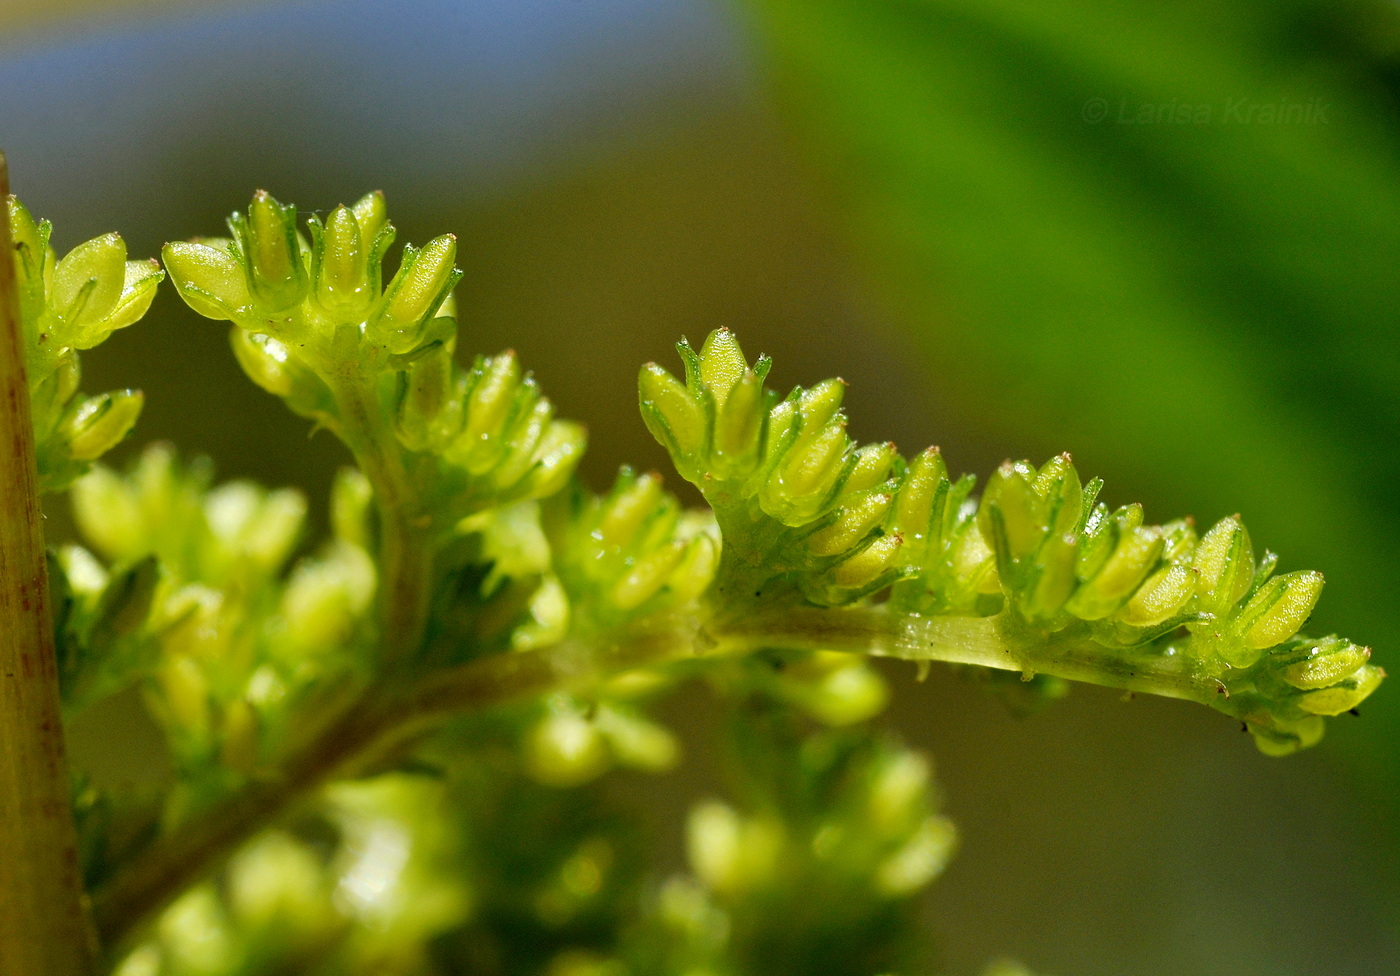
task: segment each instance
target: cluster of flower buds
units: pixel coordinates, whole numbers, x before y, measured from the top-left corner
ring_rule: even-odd
[[[639,475],[624,466],[611,490],[600,497],[582,492],[560,499],[560,507],[567,507],[552,529],[557,573],[578,612],[592,614],[603,627],[643,612],[695,600],[710,584],[718,563],[718,548],[713,523],[706,513],[683,511],[677,499],[661,487],[661,478],[653,473]]]
[[[813,603],[843,604],[888,585],[903,575],[899,552],[903,540],[894,523],[894,499],[904,463],[891,443],[857,446],[846,433],[846,419],[840,408],[846,384],[839,380],[828,380],[809,389],[796,388],[784,399],[762,387],[771,362],[765,356],[750,368],[733,334],[719,329],[710,335],[698,354],[684,340],[678,346],[686,367],[684,384],[653,362],[643,367],[639,382],[641,410],[648,428],[671,455],[678,471],[698,487],[713,507],[730,550],[750,553],[729,562],[736,571],[740,562],[750,570],[742,579],[724,582],[735,591],[763,592],[767,578],[790,578]]]
[[[319,809],[310,814],[335,842],[327,845],[281,829],[264,832],[239,850],[216,881],[204,881],[182,894],[117,965],[113,976],[237,976],[244,973],[293,971],[310,958],[338,973],[406,972],[423,959],[424,943],[460,924],[471,905],[461,879],[442,869],[457,855],[461,832],[456,818],[443,815],[444,785],[426,778],[391,775],[335,786]]]
[[[99,465],[73,485],[74,519],[89,544],[112,568],[107,570],[88,550],[69,548],[57,561],[65,703],[72,711],[123,685],[142,678],[152,714],[163,724],[182,775],[207,777],[216,771],[247,774],[281,741],[299,695],[336,674],[359,666],[375,582],[375,567],[367,551],[369,488],[358,471],[341,472],[332,494],[333,541],[323,551],[286,569],[302,530],[307,505],[298,491],[265,489],[244,480],[215,485],[207,459],[183,464],[167,445],[155,445],[123,475]],[[198,779],[182,783],[172,796],[172,806],[200,802],[198,791],[218,786]]]
[[[26,359],[41,490],[60,490],[85,471],[89,464],[123,440],[135,423],[144,402],[140,391],[122,390],[89,397],[79,393],[80,371],[78,352],[102,343],[112,332],[137,322],[149,307],[163,275],[155,261],[128,261],[125,242],[113,232],[79,245],[60,260],[50,244],[51,227],[48,221],[37,222],[13,195],[5,201],[10,234],[14,244],[14,265]]]
[[[281,570],[301,534],[307,505],[301,493],[290,489],[270,491],[243,480],[212,487],[212,466],[204,457],[182,465],[170,445],[158,444],[147,449],[125,475],[99,465],[72,486],[74,514],[80,530],[102,556],[115,563],[129,563],[153,553],[174,581],[226,588],[235,580],[270,578]]]
[[[746,658],[743,663],[749,687],[794,706],[818,721],[831,726],[847,726],[868,720],[883,711],[889,697],[886,682],[866,658],[848,653],[818,651],[814,652],[772,652]]]
[[[724,903],[741,909],[746,899],[777,890],[808,894],[831,888],[852,894],[864,887],[872,909],[883,902],[913,896],[943,871],[957,841],[952,821],[935,812],[930,764],[924,756],[882,740],[857,741],[828,732],[811,738],[800,746],[801,771],[799,783],[768,784],[775,792],[761,811],[747,816],[724,802],[708,801],[692,809],[687,826],[687,845],[691,869],[704,886]],[[857,912],[863,907],[853,901],[849,907]]]
[[[581,426],[555,419],[553,407],[511,352],[477,360],[469,371],[455,366],[456,325],[451,292],[458,280],[455,237],[444,234],[421,248],[404,247],[397,273],[385,284],[382,265],[395,234],[379,192],[307,221],[307,236],[298,231],[296,209],[259,190],[245,214],[235,213],[228,221],[232,237],[167,244],[163,258],[178,291],[195,312],[234,323],[231,340],[240,365],[259,386],[283,398],[293,410],[334,430],[357,452],[367,438],[394,437],[405,451],[434,456],[439,476],[434,484],[418,486],[427,504],[449,525],[484,508],[554,493],[568,480],[582,455],[586,438]]]
[[[1083,483],[1067,454],[1036,467],[1026,462],[1006,462],[991,478],[979,501],[971,501],[972,478],[952,482],[936,448],[904,461],[890,444],[855,445],[845,432],[840,381],[828,381],[781,399],[761,386],[771,364],[765,357],[751,368],[732,335],[720,329],[696,353],[683,341],[684,383],[652,363],[643,368],[639,384],[643,419],[683,473],[709,500],[724,534],[724,554],[715,589],[718,598],[733,605],[772,598],[778,581],[812,604],[844,605],[888,587],[892,612],[986,616],[1005,612],[1015,628],[1044,637],[1071,629],[1100,647],[1109,671],[1133,657],[1168,655],[1198,676],[1218,678],[1231,699],[1211,703],[1246,722],[1266,750],[1278,751],[1314,741],[1322,728],[1314,716],[1352,709],[1384,675],[1355,644],[1294,639],[1318,600],[1323,580],[1316,571],[1273,575],[1278,558],[1268,552],[1257,563],[1248,533],[1236,515],[1222,520],[1199,538],[1189,520],[1146,526],[1141,507],[1096,504],[1102,482]],[[1328,684],[1301,686],[1285,677],[1301,647],[1332,664],[1317,671]],[[1027,651],[1026,667],[1035,671],[1034,652]]]
[[[410,450],[432,453],[443,460],[443,492],[454,515],[467,516],[486,507],[552,495],[565,485],[581,459],[586,445],[586,431],[577,423],[556,419],[552,403],[542,395],[534,378],[522,371],[513,350],[494,357],[478,357],[469,371],[454,367],[449,346],[441,346],[418,358],[399,373],[394,429],[401,443]]]
[[[525,768],[532,778],[545,785],[561,788],[578,786],[593,780],[616,765],[650,772],[662,772],[674,767],[679,758],[679,745],[669,730],[643,716],[625,696],[612,693],[597,701],[584,701],[571,695],[555,694],[542,703],[539,716],[526,732],[524,743]]]

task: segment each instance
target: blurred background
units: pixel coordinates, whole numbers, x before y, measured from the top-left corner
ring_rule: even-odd
[[[0,137],[20,197],[55,224],[59,250],[116,228],[140,257],[169,239],[211,233],[260,186],[304,209],[325,209],[381,187],[403,243],[456,232],[466,276],[458,292],[465,352],[517,349],[561,409],[593,430],[584,478],[601,489],[622,461],[665,468],[636,413],[635,370],[648,358],[677,366],[671,343],[731,325],[750,353],[773,353],[778,387],[844,375],[855,436],[942,447],[953,469],[986,474],[1000,459],[1072,452],[1082,472],[1104,476],[1110,505],[1139,499],[1155,522],[1189,512],[1204,524],[1237,510],[1287,569],[1320,568],[1330,583],[1309,630],[1370,642],[1381,665],[1400,661],[1400,7],[1385,0],[1223,0],[1147,5],[1098,0],[432,0],[0,0]],[[1338,976],[1400,972],[1400,690],[1387,684],[1354,718],[1335,719],[1322,746],[1289,760],[1264,759],[1227,719],[1201,708],[1086,689],[1026,721],[944,672],[919,685],[908,668],[889,668],[897,699],[887,721],[933,755],[964,845],[926,907],[948,973],[971,973],[1002,952],[1057,976]],[[149,405],[128,454],[158,437],[215,457],[223,475],[305,485],[319,506],[342,451],[241,378],[220,326],[195,317],[165,288],[148,320],[84,357],[89,390],[142,386]],[[116,738],[98,717],[75,736],[79,762],[98,769],[148,765],[139,728]],[[702,769],[624,785],[676,816]]]

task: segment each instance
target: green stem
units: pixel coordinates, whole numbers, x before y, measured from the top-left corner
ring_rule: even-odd
[[[978,665],[1016,671],[1031,669],[1080,681],[1211,704],[1226,689],[1217,679],[1192,674],[1172,658],[1160,655],[1125,661],[1120,652],[1075,635],[1016,635],[1002,617],[925,617],[892,613],[885,606],[826,608],[798,606],[765,613],[710,617],[693,610],[653,617],[623,631],[589,640],[570,640],[532,651],[498,654],[429,675],[402,689],[377,688],[351,703],[268,778],[154,844],[99,892],[94,903],[100,933],[111,944],[118,944],[189,884],[219,864],[242,843],[325,783],[430,730],[448,716],[485,709],[565,688],[582,691],[620,672],[695,658],[740,655],[771,647],[841,651],[914,660]]]
[[[225,861],[244,841],[268,826],[328,781],[354,773],[373,760],[432,730],[443,718],[466,711],[479,711],[560,688],[585,686],[607,675],[688,656],[705,643],[691,617],[668,617],[597,642],[568,641],[539,650],[495,655],[426,678],[399,693],[375,687],[345,703],[275,770],[151,845],[94,894],[93,910],[104,944],[121,948],[131,935],[186,888]]]
[[[1075,681],[1213,705],[1230,691],[1220,678],[1193,671],[1186,661],[1165,655],[1125,655],[1122,649],[1107,647],[1073,630],[1046,635],[1011,627],[1006,613],[991,617],[927,616],[890,612],[885,605],[843,608],[793,607],[778,612],[747,615],[710,626],[710,633],[723,644],[736,644],[748,650],[764,646],[833,650],[910,660],[975,665],[1002,670],[1042,673]]]
[[[60,711],[57,672],[39,503],[34,439],[14,276],[13,248],[3,204],[9,193],[5,159],[0,153],[0,972],[8,976],[88,976],[95,970],[96,944],[83,896]]]
[[[430,608],[432,573],[431,517],[422,510],[398,444],[384,434],[383,414],[371,380],[355,374],[333,387],[339,411],[340,433],[373,488],[379,520],[378,587],[380,637],[386,661],[410,659],[423,642]]]

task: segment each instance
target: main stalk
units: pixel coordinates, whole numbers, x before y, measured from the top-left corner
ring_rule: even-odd
[[[63,735],[30,406],[8,218],[0,206],[0,972],[7,976],[90,976],[95,970],[96,947],[80,876]],[[0,153],[0,204],[9,197],[9,183],[4,156]]]

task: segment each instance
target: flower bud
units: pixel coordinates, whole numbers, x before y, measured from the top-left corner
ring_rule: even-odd
[[[163,262],[178,293],[195,312],[211,319],[239,321],[256,317],[243,268],[231,251],[196,242],[171,242],[162,249]]]
[[[446,349],[442,348],[410,364],[407,370],[399,372],[397,402],[395,416],[395,431],[401,442],[412,451],[428,450],[433,441],[434,422],[443,409],[450,391],[452,365]]]
[[[1248,532],[1238,516],[1230,516],[1217,523],[1200,541],[1195,550],[1193,565],[1197,574],[1196,599],[1199,610],[1221,617],[1248,592],[1253,580],[1254,570],[1253,551]]]
[[[706,442],[708,425],[702,409],[684,385],[655,363],[648,363],[642,368],[639,378],[639,395],[641,411],[648,430],[670,453],[678,469],[689,478],[697,471],[696,462]]]
[[[899,535],[889,534],[880,538],[836,566],[831,576],[838,587],[854,590],[865,589],[894,567],[902,539]]]
[[[561,706],[539,722],[528,735],[525,747],[526,768],[531,776],[543,785],[565,788],[581,785],[596,778],[608,769],[612,761],[606,743],[596,725],[570,709]]]
[[[242,546],[247,555],[260,565],[272,570],[281,567],[291,553],[301,532],[307,509],[305,497],[298,491],[291,489],[279,489],[267,493],[261,500],[257,518],[242,532]]]
[[[1005,462],[991,477],[984,492],[978,514],[978,526],[983,536],[998,554],[998,561],[1010,564],[1001,567],[1004,577],[1008,570],[1034,552],[1044,539],[1047,527],[1040,516],[1038,501],[1031,483],[1026,476],[1026,466]]]
[[[42,296],[45,280],[53,271],[51,259],[52,252],[49,246],[50,227],[47,221],[36,222],[30,213],[15,196],[11,195],[4,199],[12,242],[16,252],[15,257],[17,283],[22,291],[37,289]]]
[[[78,461],[93,461],[122,441],[134,426],[143,406],[144,399],[141,391],[123,390],[88,398],[64,420],[61,433],[66,441],[69,456]]]
[[[881,444],[868,444],[857,449],[855,453],[855,463],[842,487],[842,491],[847,494],[866,490],[882,484],[889,478],[895,462],[899,457],[896,445],[888,442]]]
[[[871,824],[881,835],[890,836],[908,829],[909,825],[916,822],[928,805],[931,787],[932,773],[928,759],[919,753],[908,750],[897,750],[881,756],[872,770],[868,788],[867,807]]]
[[[130,326],[143,317],[151,305],[158,285],[166,276],[154,258],[142,261],[126,261],[124,269],[122,290],[119,299],[98,330],[84,336],[75,344],[77,349],[85,349],[98,344],[114,331]]]
[[[626,611],[635,609],[660,590],[679,566],[688,548],[684,541],[676,540],[642,557],[632,567],[614,586],[609,594],[609,600],[618,609]]]
[[[851,660],[829,670],[815,682],[801,689],[796,696],[798,704],[813,717],[827,725],[841,727],[865,721],[882,712],[888,700],[888,688],[880,675],[862,661]]]
[[[911,896],[926,886],[944,870],[956,846],[957,838],[956,828],[949,818],[941,816],[929,816],[903,846],[879,864],[873,878],[875,890],[886,898],[902,898]]]
[[[692,870],[708,888],[722,895],[733,896],[766,884],[777,869],[783,846],[782,825],[771,820],[742,818],[734,809],[722,803],[711,801],[693,807],[687,821],[687,851]]]
[[[361,243],[362,251],[367,254],[372,250],[377,239],[386,228],[390,229],[387,220],[387,205],[382,191],[373,191],[364,196],[350,207],[362,237]]]
[[[828,379],[799,394],[797,404],[802,417],[802,431],[805,437],[810,438],[836,416],[844,397],[846,386],[845,381],[838,379]]]
[[[1324,582],[1322,574],[1314,571],[1289,573],[1273,579],[1263,585],[1240,613],[1234,624],[1235,630],[1249,647],[1259,649],[1272,647],[1292,637],[1302,626],[1310,615],[1320,595]]]
[[[625,550],[633,545],[642,527],[661,510],[663,499],[660,476],[652,472],[634,478],[628,470],[624,469],[611,495],[606,501],[595,536],[601,545]]]
[[[567,421],[555,420],[550,423],[535,454],[535,464],[525,479],[524,498],[543,498],[554,494],[562,488],[573,474],[585,451],[587,440],[586,430],[581,425]]]
[[[419,250],[405,247],[401,267],[386,291],[386,303],[379,319],[379,327],[389,332],[388,344],[393,353],[405,352],[417,345],[422,329],[433,316],[461,277],[461,272],[455,268],[456,237],[449,234],[436,238]]]
[[[798,526],[810,521],[828,508],[831,498],[847,468],[847,461],[851,443],[842,421],[828,424],[812,436],[805,427],[760,492],[760,501],[764,511],[790,526]]]
[[[79,348],[89,348],[102,340],[88,341],[92,336],[101,332],[100,324],[114,309],[121,295],[125,279],[126,246],[118,234],[109,233],[77,246],[56,265],[50,295],[50,305],[64,320],[68,333],[62,340]]]
[[[604,705],[599,707],[595,721],[598,729],[606,739],[613,755],[621,765],[651,772],[660,772],[673,768],[680,757],[680,747],[674,735],[664,727],[619,709]]]
[[[319,258],[316,273],[316,296],[319,303],[327,312],[358,319],[366,312],[374,297],[370,285],[367,261],[367,251],[358,222],[352,210],[341,205],[333,210],[326,221],[318,242]]]
[[[1109,616],[1121,606],[1139,589],[1147,575],[1159,561],[1164,545],[1160,528],[1133,527],[1118,537],[1117,544],[1092,578],[1081,584],[1066,607],[1069,612],[1083,620],[1097,620]]]
[[[1071,462],[1070,455],[1066,453],[1053,458],[1043,466],[1034,481],[1033,488],[1040,501],[1042,523],[1053,533],[1061,535],[1078,531],[1083,510],[1083,491],[1078,475]]]
[[[893,500],[891,494],[876,492],[867,492],[860,495],[843,497],[843,505],[832,523],[809,537],[807,541],[808,549],[817,556],[833,556],[852,548],[883,523]]]
[[[225,882],[226,897],[233,914],[246,932],[286,925],[286,931],[313,932],[330,921],[326,916],[330,912],[324,896],[325,873],[315,854],[283,831],[266,831],[243,847],[230,861]]]
[[[1350,675],[1330,687],[1307,692],[1298,699],[1298,706],[1310,714],[1324,716],[1336,716],[1354,708],[1363,702],[1378,686],[1385,676],[1384,670],[1371,664],[1365,664]]]
[[[748,365],[737,340],[729,330],[721,328],[710,333],[699,354],[699,366],[700,378],[713,397],[717,408],[723,408],[731,392],[748,369]]]
[[[1164,566],[1149,576],[1117,613],[1117,619],[1135,627],[1149,627],[1165,622],[1179,613],[1193,594],[1195,583],[1195,574],[1188,562],[1178,562]]]
[[[296,206],[282,205],[265,191],[260,190],[253,196],[246,218],[234,215],[233,225],[240,240],[246,264],[245,269],[249,290],[264,311],[275,314],[286,311],[303,300],[307,294],[309,282],[296,229]]]
[[[283,591],[280,613],[285,622],[285,638],[278,650],[293,660],[307,654],[323,654],[342,645],[350,638],[373,597],[376,579],[374,563],[363,549],[350,545],[338,545],[328,557],[297,563]]]
[[[283,344],[267,336],[249,332],[236,326],[230,331],[230,342],[236,359],[248,377],[258,386],[268,392],[281,397],[290,397],[294,389],[293,371],[288,361],[288,351]]]
[[[1330,686],[1352,675],[1369,661],[1371,650],[1334,635],[1314,641],[1302,641],[1274,649],[1270,655],[1270,663],[1287,683],[1301,690],[1314,690]]]
[[[726,400],[717,410],[714,430],[715,474],[720,477],[741,477],[749,472],[757,461],[763,426],[764,391],[761,380],[753,370],[745,370],[729,392]]]
[[[1309,715],[1298,721],[1285,721],[1277,720],[1271,725],[1246,723],[1260,752],[1271,757],[1283,757],[1317,744],[1325,732],[1325,723],[1321,717]]]
[[[513,351],[508,350],[500,355],[481,361],[476,370],[476,381],[467,399],[467,411],[465,423],[458,440],[461,449],[472,450],[499,436],[521,387],[522,381],[518,360]]]
[[[117,560],[131,557],[147,551],[146,522],[138,498],[125,480],[109,468],[98,466],[76,481],[71,491],[74,518],[82,534],[107,558]]]
[[[894,526],[905,542],[901,558],[907,565],[922,566],[931,547],[941,544],[942,525],[950,488],[945,464],[937,448],[928,448],[911,461],[895,497]]]

